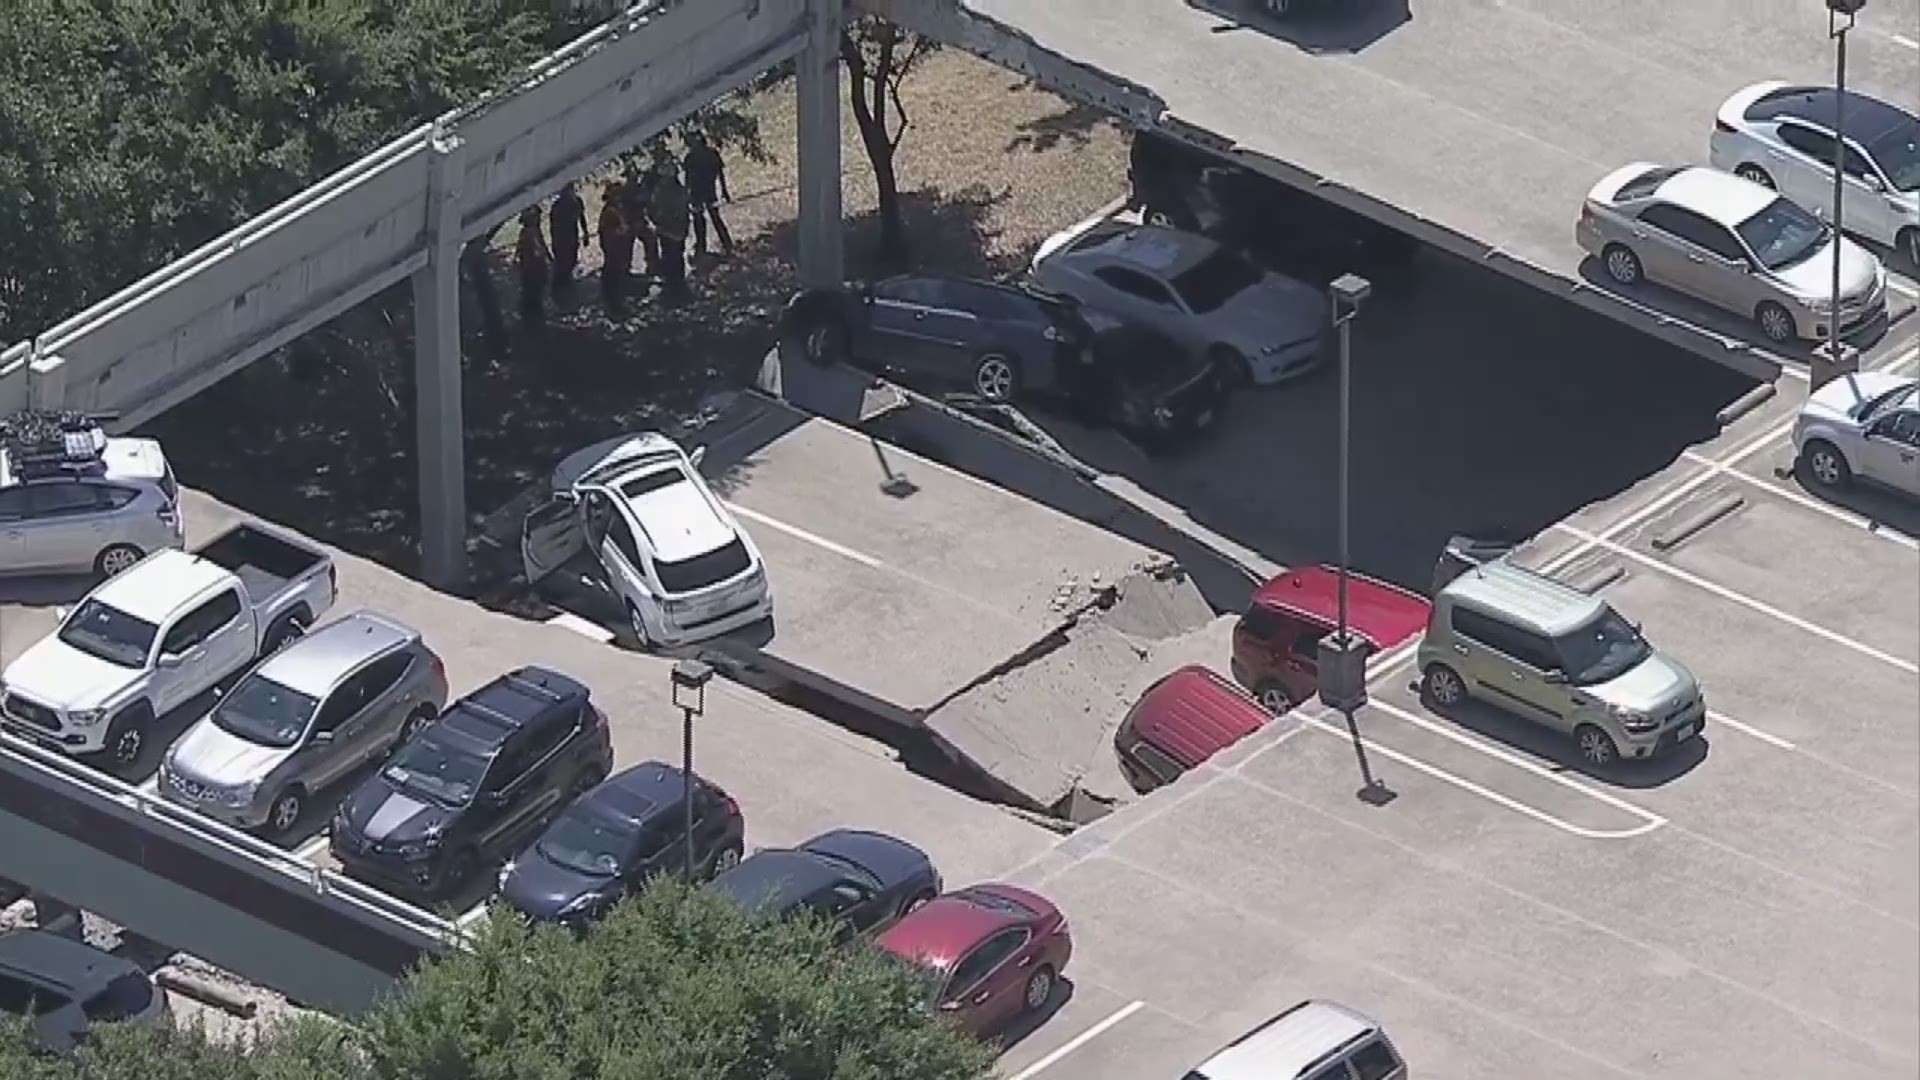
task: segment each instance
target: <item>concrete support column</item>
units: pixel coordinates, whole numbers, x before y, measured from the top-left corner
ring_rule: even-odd
[[[797,141],[799,205],[799,273],[803,287],[837,286],[845,276],[843,217],[841,193],[841,88],[839,45],[844,16],[844,0],[811,0],[811,21],[808,42],[797,61]]]
[[[459,322],[461,190],[464,173],[463,147],[456,137],[443,133],[433,139],[426,228],[429,252],[428,264],[413,275],[415,342],[415,391],[419,476],[421,569],[424,581],[438,588],[452,588],[466,583],[467,571],[461,344]]]

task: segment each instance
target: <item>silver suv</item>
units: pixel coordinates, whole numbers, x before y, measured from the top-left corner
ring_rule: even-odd
[[[1622,757],[1650,759],[1701,733],[1705,723],[1704,699],[1693,673],[1652,648],[1637,628],[1602,600],[1501,559],[1468,570],[1444,586],[1435,598],[1427,631],[1418,651],[1424,695],[1442,709],[1475,697],[1572,736],[1587,764],[1604,767]]]
[[[159,788],[163,796],[233,825],[284,834],[299,823],[308,798],[351,775],[358,767],[387,754],[439,714],[449,694],[443,663],[416,631],[381,615],[363,609],[311,632],[267,659],[226,694],[214,709],[185,732],[163,759]]]
[[[109,438],[99,425],[111,417],[104,414],[21,412],[0,420],[0,574],[45,574],[89,571],[104,576],[116,575],[155,550],[182,547],[184,535],[175,480],[159,444],[151,439]]]

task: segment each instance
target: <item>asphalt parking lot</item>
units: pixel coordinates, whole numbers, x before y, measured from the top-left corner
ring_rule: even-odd
[[[1374,770],[1397,796],[1383,807],[1359,801],[1356,758],[1337,716],[1299,710],[1166,791],[1083,830],[1014,876],[1056,898],[1075,919],[1075,992],[1044,1030],[1014,1047],[1006,1062],[1019,1078],[1171,1077],[1261,1020],[1305,997],[1333,997],[1376,1016],[1423,1076],[1912,1076],[1919,1062],[1920,740],[1912,719],[1920,713],[1920,555],[1913,507],[1868,494],[1838,505],[1812,495],[1792,476],[1786,432],[1805,386],[1789,375],[1773,400],[1714,436],[1675,452],[1671,466],[1544,529],[1519,558],[1570,579],[1613,578],[1604,595],[1701,676],[1711,711],[1707,732],[1670,758],[1589,775],[1565,746],[1486,708],[1438,716],[1419,702],[1410,665],[1389,658],[1372,673],[1374,701],[1358,718]],[[1741,506],[1682,543],[1667,546],[1681,520],[1731,494]],[[1910,344],[1869,362],[1911,372],[1917,359]]]

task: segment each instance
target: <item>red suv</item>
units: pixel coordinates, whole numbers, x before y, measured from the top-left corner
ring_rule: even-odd
[[[1317,694],[1317,643],[1337,626],[1337,571],[1326,566],[1293,570],[1273,578],[1255,592],[1250,608],[1234,628],[1232,674],[1273,714],[1283,713]],[[1424,630],[1430,611],[1430,602],[1414,593],[1367,577],[1348,575],[1349,625],[1353,632],[1369,644],[1372,652],[1388,651]]]

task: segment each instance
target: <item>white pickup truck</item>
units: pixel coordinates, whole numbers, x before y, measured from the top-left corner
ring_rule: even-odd
[[[190,551],[158,550],[86,595],[63,619],[56,631],[35,644],[0,672],[0,726],[75,755],[101,755],[116,768],[137,762],[151,737],[156,719],[229,684],[258,660],[291,641],[335,602],[335,570],[323,549],[243,523]]]

